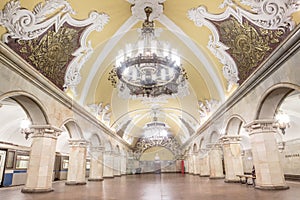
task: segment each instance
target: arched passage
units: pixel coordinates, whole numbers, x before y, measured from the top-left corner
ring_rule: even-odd
[[[281,83],[273,86],[266,91],[258,105],[255,120],[251,123],[246,126],[250,131],[251,144],[252,148],[253,156],[253,163],[254,163],[257,181],[257,185],[256,187],[264,189],[287,189],[288,187],[286,184],[284,176],[284,172],[282,167],[280,154],[278,150],[278,145],[276,139],[276,134],[281,134],[278,130],[280,123],[275,117],[281,104],[287,96],[296,90],[299,91],[300,87],[293,84],[287,83]]]
[[[300,91],[300,87],[296,85],[288,83],[281,83],[279,84],[274,86],[267,90],[263,96],[261,101],[260,102],[257,110],[256,119],[273,119],[274,116],[278,108],[282,102],[285,98],[287,96],[292,92],[295,90]]]

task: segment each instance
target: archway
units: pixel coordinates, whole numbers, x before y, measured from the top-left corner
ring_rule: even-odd
[[[276,139],[276,134],[284,134],[284,131],[280,132],[278,128],[283,129],[287,128],[283,126],[282,122],[277,118],[279,111],[280,106],[286,97],[296,90],[299,91],[300,87],[293,84],[287,83],[281,83],[271,87],[266,91],[258,105],[255,120],[251,123],[246,126],[250,131],[251,143],[253,155],[253,161],[255,168],[257,184],[256,188],[269,189],[287,189],[288,187],[285,181],[281,158],[278,149],[278,145]]]
[[[159,146],[153,146],[153,147],[146,149],[142,154],[139,161],[141,170],[141,172],[145,173],[149,173],[172,172],[176,172],[176,165],[175,154],[169,149],[165,147]]]
[[[46,110],[40,101],[32,95],[28,93],[20,91],[13,91],[11,92],[0,95],[0,184],[7,186],[12,186],[18,184],[25,184],[28,176],[29,166],[32,166],[29,161],[34,157],[30,156],[32,141],[33,130],[31,125],[48,125],[48,117],[45,111]],[[35,151],[35,157],[40,156],[39,152]]]

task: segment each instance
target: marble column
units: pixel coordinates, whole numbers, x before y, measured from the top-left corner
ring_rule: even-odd
[[[191,154],[189,154],[189,174],[193,174],[194,172],[194,168],[193,155]]]
[[[223,145],[224,160],[225,170],[225,182],[240,182],[240,178],[236,176],[238,175],[242,175],[244,174],[242,157],[241,154],[241,149],[240,145],[241,137],[239,136],[232,136],[226,135],[228,136],[224,136],[221,138]]]
[[[196,153],[194,153],[194,175],[200,175],[200,156],[198,152]]]
[[[92,147],[91,150],[91,165],[90,169],[89,176],[88,180],[91,181],[103,181],[103,154],[104,148],[102,147]]]
[[[189,173],[189,160],[187,156],[186,156],[184,160],[185,172],[185,173]]]
[[[126,175],[127,173],[126,174],[127,168],[127,160],[125,155],[124,155],[122,156],[121,157],[121,175]]]
[[[27,173],[27,177],[26,181],[25,186],[21,191],[24,193],[31,193],[48,192],[53,191],[52,185],[53,169],[54,171],[55,154],[57,138],[62,130],[57,128],[50,125],[32,125],[31,128],[35,132],[33,132],[29,163]]]
[[[120,157],[121,158],[119,154],[114,154],[113,157],[113,175],[117,177],[121,176],[121,171],[120,173],[121,165],[121,161]]]
[[[110,151],[105,151],[103,155],[104,164],[103,169],[103,178],[113,178],[114,176],[114,172],[113,168],[114,166],[114,162],[113,153]]]
[[[276,190],[277,189],[287,189],[289,188],[286,184],[284,177],[284,172],[280,160],[280,156],[277,145],[275,136],[276,132],[276,126],[273,119],[268,120],[255,120],[244,127],[249,131],[249,132],[252,149],[253,157],[253,163],[255,167],[256,177],[256,188],[261,189],[268,189],[268,190],[272,189]]]
[[[209,159],[209,155],[207,154],[208,155],[204,155],[200,157],[200,177],[209,177],[210,175]]]
[[[69,140],[70,151],[69,160],[69,164],[67,178],[66,185],[81,185],[86,184],[86,161],[87,145],[87,141],[85,140],[80,139],[76,140],[77,139],[73,139]]]
[[[210,173],[210,179],[223,179],[224,177],[223,171],[222,154],[222,149],[220,144],[214,144],[212,145],[208,145],[208,149],[210,147],[209,155]]]

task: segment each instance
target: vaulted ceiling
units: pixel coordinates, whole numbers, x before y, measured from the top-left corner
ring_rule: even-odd
[[[238,86],[244,82],[289,34],[300,20],[299,1],[277,0],[256,1],[250,0],[239,1],[223,0],[208,1],[202,0],[185,1],[179,0],[87,0],[83,1],[67,0],[44,1],[39,4],[41,0],[25,0],[17,1],[1,0],[0,5],[0,33],[3,37],[3,41],[34,67],[113,130],[133,146],[139,137],[143,136],[143,126],[153,120],[153,112],[157,112],[158,121],[164,122],[170,127],[169,131],[180,143],[184,143],[201,125],[209,115],[235,91]],[[118,96],[118,89],[113,87],[108,79],[120,49],[124,49],[127,43],[137,43],[138,31],[145,17],[143,10],[146,5],[154,9],[153,19],[155,23],[155,28],[162,28],[159,40],[168,42],[172,48],[176,49],[181,58],[182,66],[187,72],[189,87],[189,95],[184,97],[172,96],[161,98],[126,99]]]

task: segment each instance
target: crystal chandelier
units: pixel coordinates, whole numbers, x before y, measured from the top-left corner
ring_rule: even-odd
[[[108,80],[111,81],[112,85],[118,88],[119,95],[126,98],[135,97],[157,97],[161,95],[173,95],[184,96],[189,93],[187,83],[187,75],[185,71],[181,66],[180,58],[174,49],[170,49],[169,45],[166,43],[162,45],[157,39],[155,35],[154,22],[149,20],[149,17],[152,12],[152,7],[147,7],[144,9],[147,17],[143,24],[140,34],[140,38],[136,45],[127,44],[125,50],[120,50],[119,54],[116,58],[116,64],[112,71],[110,72]]]
[[[152,111],[153,115],[153,120],[150,122],[145,124],[144,128],[144,138],[147,138],[148,140],[157,141],[163,141],[163,140],[168,138],[169,133],[168,132],[169,127],[166,123],[162,122],[159,122],[157,116],[156,116],[158,111],[157,109],[153,109]]]

